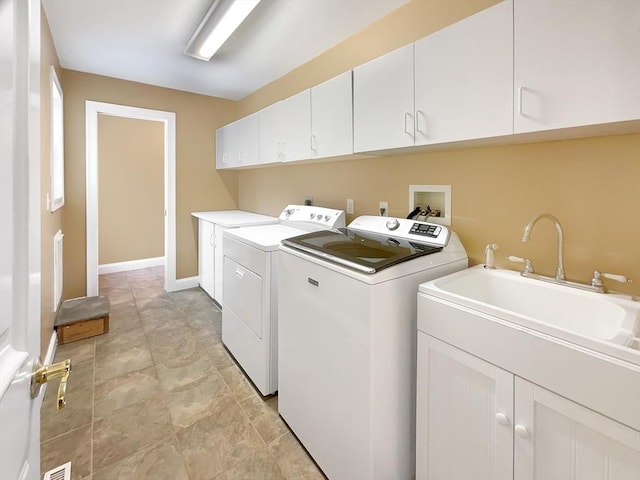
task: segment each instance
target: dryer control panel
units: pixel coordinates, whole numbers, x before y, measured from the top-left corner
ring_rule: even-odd
[[[279,217],[279,223],[287,223],[291,222],[301,224],[312,224],[321,226],[327,229],[332,229],[345,227],[345,216],[344,211],[340,210],[322,207],[305,205],[288,205],[282,212]]]

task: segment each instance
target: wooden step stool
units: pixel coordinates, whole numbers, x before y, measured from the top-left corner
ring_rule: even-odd
[[[57,331],[59,345],[87,338],[109,332],[109,319],[110,303],[108,297],[104,296],[93,296],[64,301],[58,311],[54,325]]]

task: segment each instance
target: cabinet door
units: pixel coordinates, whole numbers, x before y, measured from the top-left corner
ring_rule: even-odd
[[[505,1],[432,34],[415,43],[415,144],[421,145],[513,134],[513,10],[511,1]]]
[[[229,126],[227,125],[216,130],[216,168],[221,169],[230,168],[234,166],[228,150],[229,146]]]
[[[322,158],[353,154],[353,99],[352,72],[348,71],[321,84],[311,88],[311,145],[313,158]]]
[[[222,304],[223,298],[223,263],[224,258],[223,249],[223,233],[225,228],[215,224],[213,234],[213,259],[214,293],[212,296],[219,304]]]
[[[214,224],[203,220],[199,218],[198,229],[198,263],[199,283],[202,289],[210,296],[214,299],[214,244],[215,240],[214,235]]]
[[[242,166],[255,165],[260,163],[259,132],[259,113],[256,112],[231,124],[232,130],[232,147],[237,157],[237,165]]]
[[[369,62],[354,69],[354,152],[363,152],[410,146],[414,146],[414,92],[413,43],[401,48]]]
[[[260,163],[264,164],[281,162],[282,152],[281,127],[280,129],[278,109],[280,102],[278,102],[262,109],[259,113],[259,119],[260,127],[259,131],[260,153]]]
[[[516,104],[515,133],[620,121],[640,118],[640,2],[625,0],[515,0],[514,8],[515,32],[515,100]]]
[[[513,473],[513,375],[491,364],[418,331],[416,449],[416,479],[455,479],[459,480],[496,479],[510,479]]]
[[[282,161],[293,161],[307,159],[311,158],[311,99],[310,90],[308,89],[280,102],[278,109],[282,143]]]
[[[636,431],[522,379],[516,377],[515,387],[516,419],[515,451],[514,456],[515,478],[519,480],[544,479],[561,479],[566,480],[593,479],[637,480],[640,476],[640,432]]]

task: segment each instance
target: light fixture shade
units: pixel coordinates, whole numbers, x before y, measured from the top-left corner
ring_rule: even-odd
[[[214,0],[211,6],[198,26],[185,48],[184,53],[195,58],[208,61],[224,43],[251,12],[261,0]]]

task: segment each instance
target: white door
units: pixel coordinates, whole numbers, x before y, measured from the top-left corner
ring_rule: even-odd
[[[279,120],[281,127],[283,146],[283,161],[294,161],[308,159],[312,157],[311,142],[311,94],[309,88],[280,102],[279,107]]]
[[[514,477],[518,480],[564,479],[569,480],[589,479],[596,480],[636,480],[640,478],[640,432],[632,429],[516,376],[515,389],[515,400],[516,406],[514,448]]]
[[[513,374],[436,339],[422,332],[418,332],[417,377],[416,460],[416,478],[420,480],[443,480],[447,479],[468,480],[482,479],[505,480],[513,477]]]
[[[353,154],[353,105],[352,82],[352,72],[348,71],[340,75],[311,88],[311,118],[312,140],[311,144],[313,158],[322,158]]]
[[[632,0],[603,1],[543,0],[516,0],[514,4],[514,72],[516,113],[514,123],[516,133],[630,120],[637,119],[640,114],[640,19],[640,2]]]
[[[513,134],[513,10],[511,1],[505,1],[451,25],[420,40],[415,43],[415,145],[432,144]]]
[[[414,44],[409,44],[353,69],[353,78],[354,152],[363,152],[414,146]]]
[[[199,235],[198,243],[199,253],[198,257],[199,267],[199,282],[201,287],[207,294],[213,298],[215,293],[215,282],[214,271],[215,265],[214,252],[215,247],[214,224],[199,218],[198,237]]]
[[[0,237],[0,385],[0,480],[39,479],[39,422],[40,401],[31,399],[30,392],[31,371],[40,351],[40,182],[39,174],[40,154],[40,110],[39,106],[40,84],[40,1],[0,0],[0,222],[2,230]]]

